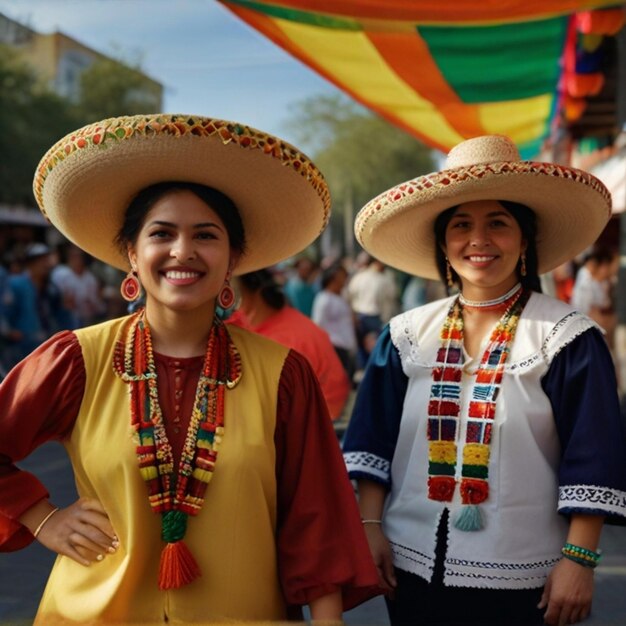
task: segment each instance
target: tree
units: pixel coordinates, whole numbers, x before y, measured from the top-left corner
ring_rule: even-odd
[[[339,230],[344,230],[345,250],[352,253],[351,236],[351,225],[355,211],[372,198],[396,184],[434,170],[433,156],[430,148],[408,134],[342,96],[315,96],[297,104],[288,125],[298,139],[299,144],[305,148],[326,177],[333,201],[334,227]]]
[[[2,157],[0,169],[0,203],[29,206],[33,204],[32,189],[32,182],[36,166],[47,149],[58,139],[75,128],[78,119],[72,107],[64,100],[40,85],[33,70],[20,59],[13,49],[5,45],[0,45],[0,153]]]
[[[350,200],[359,207],[376,195],[395,184],[434,170],[431,150],[415,138],[341,96],[322,96],[308,99],[298,104],[289,125],[299,137],[299,141],[308,148],[328,181],[338,211]]]
[[[80,83],[80,98],[79,107],[85,119],[89,122],[117,116],[159,112],[161,103],[161,90],[160,85],[146,76],[138,64],[132,66],[124,62],[108,58],[102,58],[94,63],[83,72]]]
[[[105,59],[96,62],[81,75],[81,97],[78,103],[74,103],[52,92],[38,77],[35,70],[21,59],[18,52],[9,46],[0,44],[0,153],[2,157],[0,168],[0,204],[33,206],[32,181],[37,164],[48,148],[69,132],[88,123],[108,117],[160,111],[160,85],[143,75],[138,66],[132,67],[115,60]]]

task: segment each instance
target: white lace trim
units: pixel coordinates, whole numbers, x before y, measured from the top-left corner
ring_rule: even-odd
[[[560,560],[560,556],[541,561],[525,562],[497,562],[475,561],[460,559],[446,559],[444,566],[444,583],[452,586],[499,589],[524,589],[535,588],[543,586],[551,569]]]
[[[558,511],[566,509],[602,511],[608,513],[626,517],[626,491],[605,487],[589,485],[568,485],[559,487]]]
[[[369,452],[361,451],[343,453],[344,459],[348,472],[358,472],[372,475],[385,482],[389,482],[390,478],[390,462],[383,458]]]
[[[501,562],[480,561],[454,558],[446,558],[444,565],[444,582],[449,585],[462,587],[504,589],[521,589],[536,588],[543,585],[551,568],[560,560],[560,556],[537,561]],[[395,542],[390,541],[396,567],[417,575],[428,581],[432,579],[434,567],[434,558],[422,552]]]
[[[433,574],[435,562],[433,558],[421,552],[392,541],[389,541],[392,550],[394,565],[400,569],[417,575],[430,582]]]
[[[414,327],[414,309],[401,314],[395,317],[390,320],[390,333],[392,341],[399,353],[403,371],[407,377],[411,375],[405,367],[405,364],[420,364],[418,345],[415,338]]]
[[[505,371],[518,373],[530,369],[539,362],[544,362],[548,367],[554,358],[568,345],[583,333],[593,328],[601,329],[596,323],[579,312],[571,311],[554,324],[538,351],[518,360],[510,362],[505,366]],[[410,376],[410,371],[414,366],[430,368],[435,367],[434,355],[426,355],[421,354],[415,331],[417,323],[415,318],[418,308],[394,317],[390,323],[390,332],[392,340],[398,350],[405,375]],[[445,307],[442,311],[447,312],[449,307],[448,298]]]

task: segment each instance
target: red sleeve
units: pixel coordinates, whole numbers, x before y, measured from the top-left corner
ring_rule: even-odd
[[[321,390],[307,360],[297,352],[290,351],[283,368],[278,393],[277,425],[275,434],[278,495],[278,560],[283,591],[288,605],[304,605],[315,599],[341,589],[345,611],[382,592],[378,585],[378,577],[362,526],[355,497]]]
[[[12,369],[0,386],[0,478],[0,551],[11,551],[26,547],[33,539],[31,533],[17,521],[22,514],[43,498],[48,497],[48,492],[41,482],[33,475],[16,467],[15,463],[23,459],[44,442],[63,439],[70,433],[78,413],[84,392],[85,380],[84,364],[80,345],[75,335],[69,331],[64,331],[48,340]]]

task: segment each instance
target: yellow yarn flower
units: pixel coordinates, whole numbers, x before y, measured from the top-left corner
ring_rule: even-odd
[[[438,463],[455,464],[457,455],[457,447],[454,442],[442,441],[431,441],[429,444],[429,459],[431,462]]]
[[[464,446],[463,453],[463,464],[468,465],[478,465],[487,466],[489,461],[489,446],[485,444],[475,443],[469,443]]]

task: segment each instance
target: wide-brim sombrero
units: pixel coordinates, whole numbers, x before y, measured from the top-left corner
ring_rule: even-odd
[[[483,136],[464,141],[450,151],[444,169],[397,185],[368,202],[357,214],[355,225],[356,238],[366,251],[386,264],[411,274],[434,279],[439,279],[435,258],[435,243],[434,224],[438,215],[446,209],[471,201],[486,200],[506,200],[521,203],[532,209],[537,217],[537,248],[539,272],[544,273],[573,258],[596,240],[611,217],[611,195],[597,178],[582,170],[544,162],[522,161],[514,143],[505,136]]]
[[[326,226],[330,212],[330,195],[323,176],[310,159],[293,146],[276,137],[240,123],[212,118],[177,114],[156,114],[113,118],[86,126],[62,138],[43,157],[37,169],[33,183],[35,197],[44,215],[66,237],[94,257],[123,270],[129,269],[127,255],[113,243],[123,222],[124,213],[133,197],[142,189],[158,182],[177,181],[200,183],[217,189],[231,198],[241,214],[246,238],[246,250],[234,273],[240,274],[271,265],[296,254],[313,242]]]

